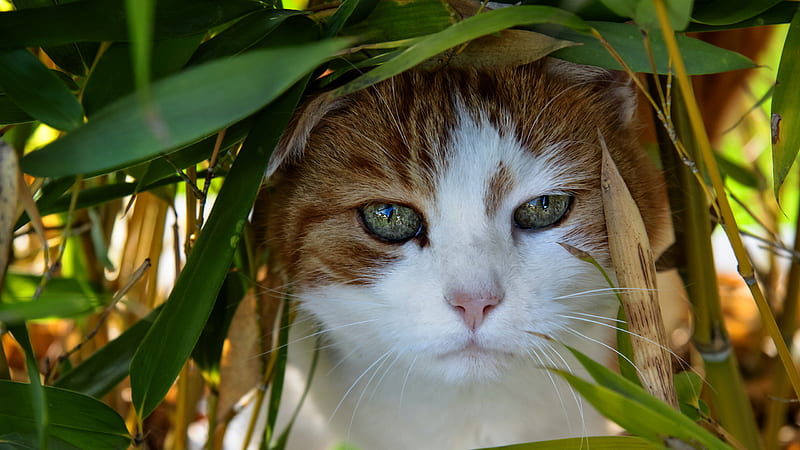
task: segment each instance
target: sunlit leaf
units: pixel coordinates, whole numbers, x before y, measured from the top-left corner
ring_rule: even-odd
[[[0,302],[0,321],[9,324],[21,323],[28,320],[63,317],[73,317],[91,312],[110,300],[109,296],[95,293],[85,281],[72,278],[54,278],[50,279],[41,294],[35,301],[31,301],[41,281],[41,277],[10,272],[7,276],[5,285],[3,289],[3,302]]]
[[[156,82],[151,87],[152,101],[144,108],[135,95],[127,96],[97,113],[90,122],[39,150],[28,154],[21,160],[21,166],[25,172],[36,176],[49,177],[102,172],[150,159],[206,136],[251,114],[275,98],[305,74],[344,46],[344,41],[328,40],[303,46],[284,47],[255,51],[195,67]]]
[[[647,30],[656,30],[660,28],[654,6],[653,2],[649,0],[601,0],[608,8],[618,15],[634,19],[637,24]],[[693,2],[692,0],[671,0],[664,2],[672,28],[679,31],[685,29],[688,24]]]
[[[731,448],[692,420],[666,404],[648,394],[645,390],[577,351],[569,349],[597,384],[593,384],[565,371],[555,371],[562,377],[603,415],[621,426],[627,431],[657,444],[665,445],[665,439],[675,439],[680,442],[712,450],[730,450]]]
[[[485,12],[459,22],[441,31],[418,40],[391,60],[335,90],[335,95],[344,95],[389,78],[427,59],[458,45],[479,37],[508,28],[525,24],[543,23],[558,24],[586,32],[590,29],[579,17],[559,9],[543,6],[516,6]]]
[[[210,313],[220,287],[225,277],[252,204],[265,172],[269,157],[302,94],[305,83],[300,83],[261,113],[254,121],[254,126],[238,155],[221,189],[210,215],[162,312],[140,346],[131,365],[131,382],[133,402],[140,417],[148,416],[165,395],[194,347]]]
[[[797,11],[792,21],[785,41],[777,76],[777,82],[774,92],[771,111],[772,125],[772,152],[774,187],[775,195],[778,199],[780,189],[800,149],[800,108],[800,79],[797,75],[800,71],[800,10]]]
[[[511,445],[498,447],[492,447],[491,450],[585,450],[589,449],[612,450],[657,449],[661,447],[637,437],[625,436],[588,436],[590,437],[571,438]]]

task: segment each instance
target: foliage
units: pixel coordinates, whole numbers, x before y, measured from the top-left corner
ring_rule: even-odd
[[[280,1],[242,0],[14,0],[0,18],[0,174],[20,172],[19,193],[0,183],[0,237],[19,239],[28,239],[29,256],[5,247],[13,239],[0,239],[0,254],[12,254],[17,260],[0,266],[0,330],[7,350],[14,339],[25,353],[29,383],[12,382],[5,350],[0,357],[0,444],[46,448],[124,447],[147,438],[154,411],[176,405],[171,426],[172,445],[181,448],[195,403],[190,385],[195,365],[208,387],[209,443],[219,445],[215,420],[229,420],[237,408],[218,404],[234,383],[220,374],[225,338],[233,335],[234,311],[249,302],[264,259],[254,242],[248,217],[272,150],[303,94],[328,88],[335,96],[353,92],[418,65],[496,64],[498,60],[531,61],[547,55],[612,69],[652,73],[650,99],[667,137],[662,153],[674,156],[689,216],[697,214],[697,225],[678,226],[679,241],[709,243],[709,205],[729,232],[745,277],[761,309],[761,315],[790,376],[782,380],[796,380],[786,345],[796,326],[791,316],[775,322],[742,245],[716,161],[694,108],[687,76],[756,67],[748,58],[685,34],[747,26],[791,23],[772,100],[774,202],[800,148],[797,121],[798,3],[778,1],[586,0],[570,11],[541,0],[489,11],[469,2],[354,0],[315,5],[311,13],[283,8]],[[726,448],[731,442],[748,448],[761,446],[752,414],[737,409],[745,395],[734,358],[713,359],[705,325],[723,323],[717,297],[698,293],[697,286],[716,289],[703,252],[693,259],[687,246],[684,270],[697,315],[696,343],[705,362],[715,418],[697,394],[701,384],[691,374],[678,377],[682,414],[647,395],[638,385],[578,355],[597,384],[561,373],[584,397],[638,438],[591,438],[591,448],[626,448],[680,445]],[[44,319],[75,318],[80,338],[41,370],[28,333]],[[169,211],[185,230],[182,266],[178,232],[173,236],[176,279],[167,296],[158,293],[164,225]],[[272,339],[262,342],[264,384],[281,383],[284,352],[272,352]],[[487,61],[490,50],[470,51],[486,35],[501,36],[515,51]],[[267,324],[289,322],[287,309],[261,298],[253,307]],[[122,256],[109,254],[118,214],[128,215],[128,243]],[[794,262],[782,307],[794,313],[800,274]],[[761,174],[726,159],[722,169],[732,178],[762,180]],[[131,405],[102,403],[103,395],[124,390],[129,376]],[[581,448],[586,441],[557,441],[509,448]],[[27,259],[44,265],[35,275],[20,273]],[[268,428],[266,435],[274,443],[286,442],[281,431]],[[267,406],[274,418],[278,388]],[[207,217],[204,204],[213,195],[217,199]],[[713,336],[730,345],[723,328]],[[700,421],[723,439],[694,424]],[[673,81],[681,86],[681,93],[670,91]],[[51,138],[42,140],[42,130],[51,130]],[[178,398],[165,401],[172,388]],[[258,330],[270,338],[273,329]]]

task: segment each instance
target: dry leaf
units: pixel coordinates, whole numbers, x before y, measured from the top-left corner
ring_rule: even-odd
[[[13,239],[13,229],[16,218],[18,191],[17,193],[18,182],[17,179],[19,171],[18,166],[17,157],[13,149],[4,141],[0,140],[0,287],[2,287],[9,260],[10,250]]]
[[[677,408],[666,335],[658,301],[654,260],[649,241],[639,210],[606,147],[601,134],[600,140],[603,150],[601,180],[603,205],[608,234],[609,247],[619,286],[621,290],[620,294],[632,337],[634,362],[640,371],[640,377],[646,389],[654,396]]]
[[[509,30],[501,31],[494,35],[489,35],[473,40],[465,47],[457,47],[420,64],[420,68],[429,69],[435,69],[441,67],[473,67],[479,69],[485,69],[505,67],[512,67],[527,64],[540,59],[557,50],[579,44],[573,42],[558,39],[542,34],[524,30]]]

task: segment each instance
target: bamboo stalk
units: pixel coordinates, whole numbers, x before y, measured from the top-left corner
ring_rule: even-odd
[[[678,268],[693,307],[693,331],[692,340],[703,361],[706,381],[711,388],[706,390],[719,423],[745,448],[755,449],[760,447],[756,420],[746,392],[723,320],[711,243],[711,219],[704,189],[672,148],[664,148],[661,157],[666,161],[664,165],[677,173],[679,186],[670,193],[676,227],[676,241],[680,245],[684,258]],[[688,125],[683,103],[679,98],[674,104],[673,116],[676,123],[676,130],[690,155],[695,156],[695,145],[691,135],[685,136]],[[698,169],[702,174],[703,164],[698,161]]]
[[[740,275],[748,286],[758,308],[764,326],[774,343],[781,361],[796,394],[800,394],[800,376],[795,367],[787,346],[781,335],[774,317],[755,276],[754,269],[740,236],[736,222],[725,192],[724,186],[700,113],[674,34],[669,21],[663,0],[653,0],[666,45],[674,64],[677,82],[685,100],[687,111],[702,159],[707,169],[716,195],[715,199],[720,211],[720,224],[726,233],[736,256]]]
[[[602,149],[601,188],[609,247],[620,290],[619,294],[628,320],[628,326],[632,336],[634,361],[640,372],[640,378],[645,388],[655,397],[677,408],[678,404],[672,380],[670,357],[667,348],[667,340],[657,296],[655,265],[645,227],[638,208],[608,151],[601,134],[600,141]]]

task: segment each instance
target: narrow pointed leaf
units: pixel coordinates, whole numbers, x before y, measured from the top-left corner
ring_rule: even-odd
[[[590,437],[571,438],[537,442],[496,447],[492,447],[491,450],[586,450],[590,449],[595,450],[631,450],[638,449],[642,450],[651,449],[657,449],[662,448],[638,437],[626,436],[588,436]]]
[[[125,12],[125,0],[84,0],[52,6],[0,13],[0,48],[14,48],[70,44],[76,42],[129,41]],[[197,34],[262,8],[258,1],[246,0],[158,0],[156,4],[154,38],[159,39]]]
[[[705,42],[678,33],[676,37],[680,49],[686,63],[687,72],[691,75],[707,74],[756,67],[755,63],[738,53],[720,48]],[[635,72],[651,73],[651,67],[640,29],[635,25],[619,23],[601,22],[587,22],[605,38],[631,68]],[[582,43],[583,45],[565,48],[553,53],[553,56],[574,62],[618,70],[623,69],[595,37],[568,30],[564,30],[552,35],[562,39]],[[651,47],[659,74],[665,74],[669,71],[667,50],[660,32],[650,33]]]
[[[83,121],[83,110],[77,100],[64,83],[27,50],[21,49],[13,50],[0,50],[0,89],[22,110],[31,116],[55,128],[68,131],[77,128]]]
[[[698,1],[692,15],[693,20],[697,22],[714,25],[720,25],[731,24],[743,21],[755,16],[782,2],[782,0],[715,0],[713,1]]]
[[[261,113],[254,121],[254,125],[222,187],[210,215],[164,308],[137,351],[131,364],[131,382],[133,403],[140,417],[147,417],[166,394],[195,345],[207,320],[226,274],[257,191],[260,185],[271,153],[302,94],[306,82],[301,82]]]
[[[391,77],[453,47],[479,37],[512,27],[526,24],[545,23],[563,25],[579,31],[589,31],[588,25],[577,16],[556,8],[544,6],[516,6],[486,12],[461,21],[441,31],[422,38],[392,59],[334,91],[336,95],[345,95]]]
[[[708,449],[730,450],[729,446],[672,407],[648,394],[645,390],[577,351],[569,349],[598,384],[595,385],[564,371],[555,371],[561,376],[601,413],[621,426],[631,433],[656,443],[663,443],[665,438],[676,438],[687,443],[698,444]]]
[[[71,278],[52,278],[47,284],[39,297],[34,301],[30,301],[40,284],[42,278],[37,276],[13,273],[9,273],[3,291],[3,300],[0,304],[0,321],[9,324],[17,324],[28,320],[63,317],[73,317],[92,312],[110,299],[108,295],[101,295],[94,292],[86,282]]]
[[[46,393],[49,422],[46,439],[50,444],[59,443],[63,445],[50,445],[49,448],[63,448],[64,443],[73,448],[127,449],[131,442],[131,438],[123,420],[115,411],[98,400],[84,395],[52,387],[43,387]],[[0,396],[3,400],[0,404],[0,447],[4,439],[15,443],[36,442],[29,439],[36,430],[38,418],[29,400],[29,385],[15,382],[0,380]]]
[[[108,106],[84,126],[23,158],[20,164],[25,172],[40,177],[101,173],[132,164],[148,160],[202,138],[251,114],[274,99],[301,77],[344,46],[340,40],[327,40],[312,44],[260,50],[195,67],[156,82],[151,87],[152,101],[143,106],[136,95],[130,95]]]
[[[800,150],[800,117],[800,79],[797,75],[800,71],[800,10],[798,10],[792,21],[785,41],[777,76],[777,83],[775,87],[771,108],[772,126],[772,151],[774,186],[775,197],[779,199],[779,191]]]
[[[163,307],[159,307],[143,318],[138,321],[119,336],[99,349],[88,358],[59,377],[53,386],[74,391],[98,398],[108,393],[129,374],[130,364],[138,345],[147,333]]]

